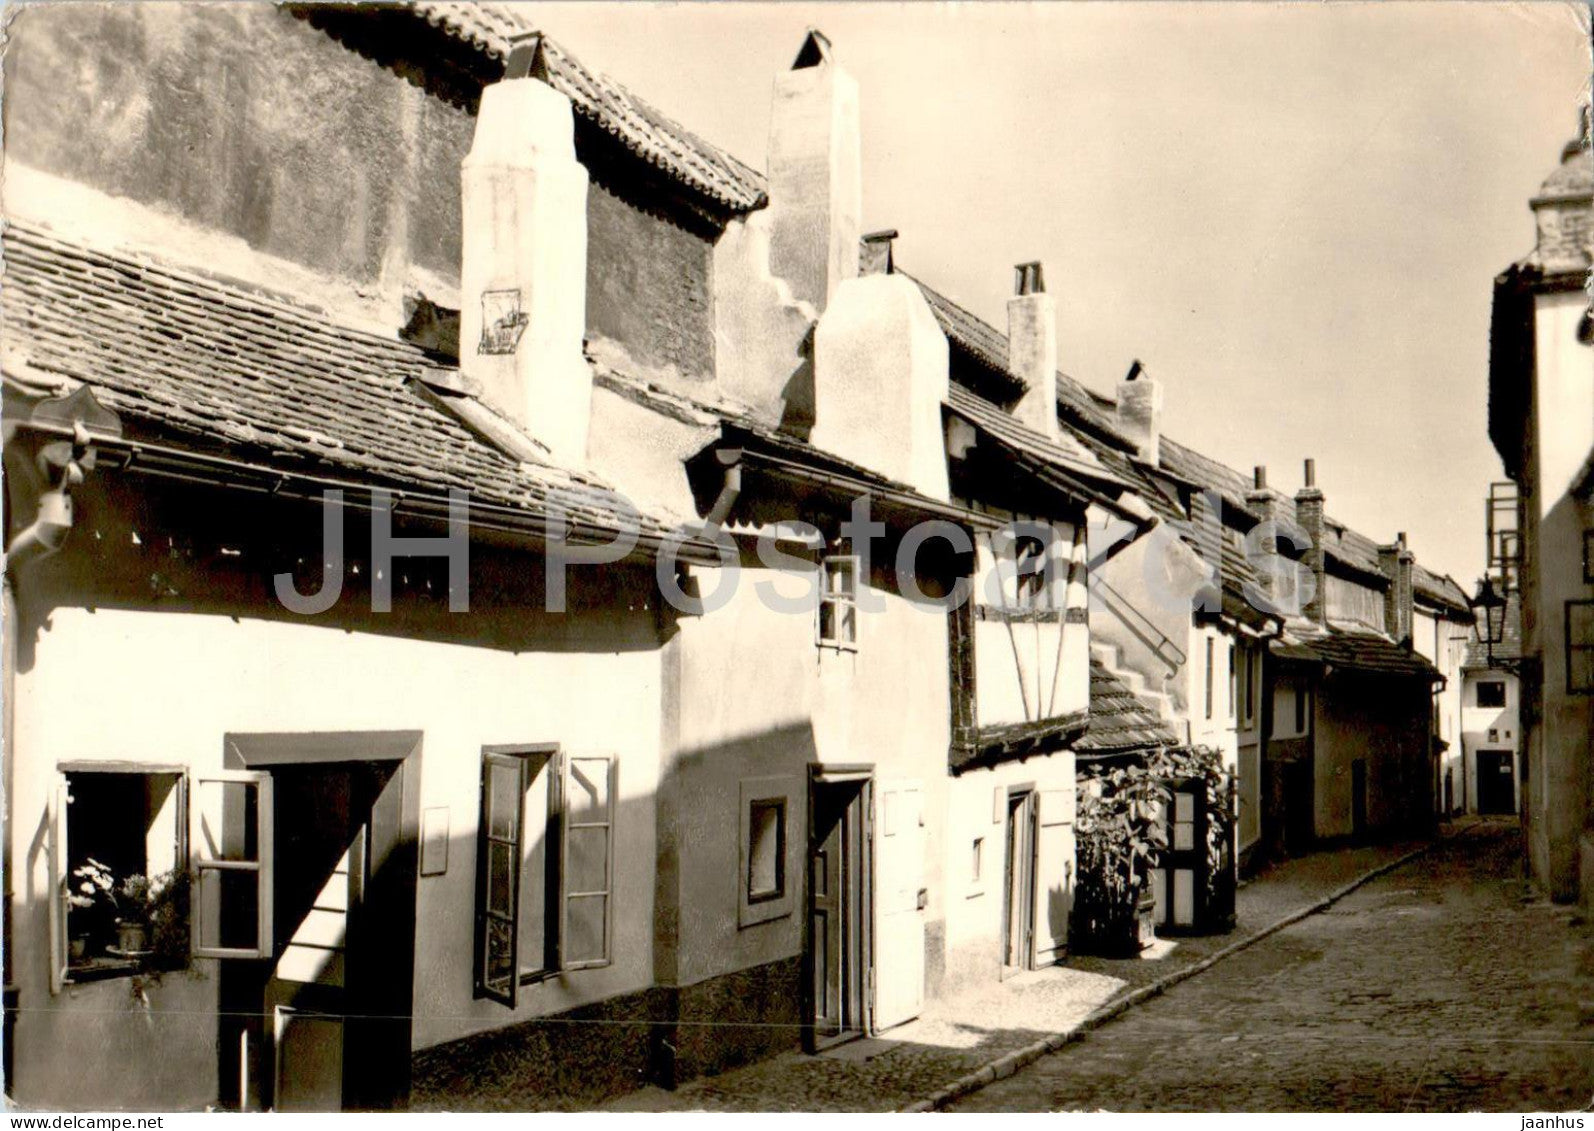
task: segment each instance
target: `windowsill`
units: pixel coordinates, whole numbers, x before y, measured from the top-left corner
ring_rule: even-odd
[[[817,646],[822,653],[827,651],[846,654],[855,654],[858,650],[858,645],[854,643],[843,643],[820,641]]]
[[[778,890],[757,894],[748,894],[746,901],[749,907],[756,908],[784,899],[786,894],[783,890]]]
[[[559,976],[563,971],[548,971],[522,972],[517,980],[520,986],[527,986],[539,984],[553,980]]]
[[[135,975],[145,970],[145,963],[136,960],[105,957],[85,960],[82,964],[68,966],[64,980],[65,984],[81,984]]]

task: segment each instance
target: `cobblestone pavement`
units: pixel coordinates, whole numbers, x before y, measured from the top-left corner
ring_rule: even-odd
[[[1060,1050],[951,1105],[954,1111],[1055,1110],[1267,1110],[1560,1111],[1586,1108],[1594,1095],[1594,932],[1569,910],[1534,897],[1521,877],[1519,834],[1513,824],[1480,824],[1313,915],[1229,958]]]
[[[1397,859],[1417,846],[1414,842],[1341,849],[1282,863],[1241,888],[1237,901],[1238,927],[1234,933],[1159,945],[1157,958],[1115,961],[1076,957],[1063,966],[1037,972],[930,1005],[924,1017],[876,1038],[852,1042],[817,1057],[791,1052],[737,1070],[689,1082],[674,1092],[649,1087],[603,1104],[603,1110],[694,1110],[891,1111],[921,1100],[1005,1055],[1053,1034],[1072,1030],[1096,1009],[1140,985],[1167,976],[1323,897],[1376,867]]]

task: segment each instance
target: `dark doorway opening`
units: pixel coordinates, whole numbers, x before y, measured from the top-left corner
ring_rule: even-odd
[[[1479,813],[1487,815],[1511,815],[1516,813],[1515,791],[1514,756],[1511,750],[1479,750],[1476,754],[1476,767]]]

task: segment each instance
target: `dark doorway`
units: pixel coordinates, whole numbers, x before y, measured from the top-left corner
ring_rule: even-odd
[[[1351,766],[1351,799],[1353,836],[1358,839],[1365,838],[1368,826],[1367,765],[1365,759],[1355,759]]]
[[[1476,767],[1478,791],[1478,809],[1480,814],[1509,815],[1516,813],[1513,751],[1506,750],[1479,750],[1476,754]]]
[[[864,771],[832,776],[816,775],[811,784],[807,960],[809,1001],[805,1045],[812,1052],[864,1034],[868,1026],[867,972],[871,961],[869,859],[870,776]]]
[[[1281,763],[1284,794],[1285,840],[1286,851],[1293,855],[1311,851],[1315,837],[1313,762],[1304,758]]]
[[[1004,914],[1002,977],[1033,968],[1036,885],[1036,794],[1031,788],[1010,792],[1007,799]]]

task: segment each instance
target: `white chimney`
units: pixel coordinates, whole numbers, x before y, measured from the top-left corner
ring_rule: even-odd
[[[584,357],[588,175],[575,156],[573,111],[569,99],[535,77],[513,77],[488,85],[482,94],[473,143],[462,167],[463,245],[462,249],[460,365],[465,378],[479,381],[483,397],[563,461],[580,464],[586,460],[592,387],[591,371]],[[541,51],[537,44],[528,70],[538,74]]]
[[[1013,410],[1015,417],[1032,429],[1053,440],[1059,437],[1056,383],[1056,363],[1057,349],[1055,308],[1045,291],[1042,266],[1038,261],[1016,266],[1015,295],[1008,300],[1009,370],[1024,382],[1024,390]]]
[[[842,282],[816,327],[814,346],[814,386],[815,420],[809,439],[813,445],[943,501],[949,498],[942,407],[949,393],[949,347],[917,284],[901,274],[872,274]]]
[[[1135,359],[1125,379],[1119,383],[1117,390],[1117,422],[1119,431],[1136,444],[1138,457],[1153,465],[1158,463],[1160,452],[1160,425],[1163,401],[1161,385],[1150,377],[1142,363]]]
[[[790,286],[793,296],[822,311],[843,281],[857,276],[861,227],[861,171],[858,85],[831,57],[830,42],[819,31],[811,29],[790,70],[777,78],[774,90],[769,148],[770,270]]]

